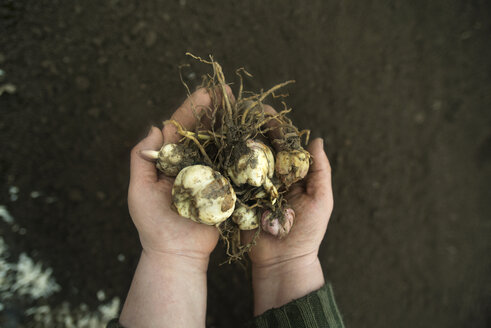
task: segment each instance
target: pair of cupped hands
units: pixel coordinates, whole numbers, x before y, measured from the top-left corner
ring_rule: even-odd
[[[317,276],[317,284],[306,289],[289,294],[285,297],[277,296],[272,300],[266,300],[259,295],[264,285],[276,284],[283,279],[294,279],[296,273],[304,277],[309,275],[303,271],[310,269],[322,273],[318,257],[318,250],[325,233],[333,205],[331,182],[331,169],[323,145],[323,140],[319,138],[311,141],[307,148],[312,156],[313,162],[305,179],[290,187],[287,198],[296,215],[294,224],[288,236],[281,240],[265,233],[260,234],[256,244],[250,251],[249,256],[252,263],[253,283],[255,295],[255,314],[260,314],[272,306],[280,306],[290,298],[298,297],[322,286],[324,279]],[[182,263],[179,267],[185,270],[199,270],[206,272],[210,255],[216,246],[219,239],[219,233],[216,227],[197,223],[180,216],[172,207],[172,197],[171,193],[174,179],[159,173],[154,163],[143,158],[140,153],[143,150],[159,150],[163,144],[176,143],[182,138],[172,124],[166,124],[162,130],[152,126],[147,136],[133,148],[131,155],[131,169],[128,202],[130,214],[139,234],[144,253],[150,258],[166,257],[170,255],[178,261],[182,258]],[[175,112],[171,118],[189,130],[193,130],[197,123],[193,111],[207,110],[212,104],[212,100],[206,89],[197,89]],[[243,231],[241,240],[250,241],[255,231]],[[265,105],[267,111],[273,113],[275,109]]]

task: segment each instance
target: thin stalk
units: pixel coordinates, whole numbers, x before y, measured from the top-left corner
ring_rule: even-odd
[[[167,122],[172,124],[177,128],[177,132],[183,136],[193,141],[196,145],[202,154],[206,162],[211,166],[213,166],[213,164],[211,160],[205,150],[201,144],[195,136],[195,133],[185,130],[180,123],[174,120],[166,120],[168,121],[164,121],[164,126]]]
[[[255,107],[257,103],[262,102],[267,96],[271,94],[275,91],[287,85],[296,82],[293,80],[291,80],[277,85],[273,87],[267,91],[261,94],[261,96],[254,102],[246,108],[242,117],[242,119],[241,123],[244,124],[246,119],[247,114],[251,109]]]

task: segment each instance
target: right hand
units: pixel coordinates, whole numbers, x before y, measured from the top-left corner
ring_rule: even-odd
[[[171,193],[174,179],[166,176],[156,170],[155,163],[143,158],[140,153],[143,150],[159,150],[164,143],[177,143],[182,137],[176,132],[176,127],[167,123],[162,132],[153,126],[148,136],[133,148],[131,158],[131,173],[128,197],[129,211],[139,234],[143,250],[148,254],[160,256],[170,254],[181,258],[187,262],[196,262],[202,269],[206,271],[209,256],[218,242],[219,233],[215,227],[197,223],[180,216],[172,207],[172,197]],[[194,113],[205,110],[211,106],[212,100],[206,89],[198,89],[175,111],[171,118],[179,123],[187,129],[193,130],[197,123]]]

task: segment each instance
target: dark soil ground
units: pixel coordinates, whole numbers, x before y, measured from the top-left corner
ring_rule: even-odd
[[[326,277],[333,283],[339,307],[348,327],[489,327],[491,323],[491,225],[490,219],[491,129],[491,3],[487,1],[276,1],[88,1],[0,1],[0,68],[5,72],[0,84],[15,84],[16,93],[0,95],[0,201],[26,230],[25,236],[13,233],[0,221],[2,235],[15,252],[23,251],[53,268],[55,279],[64,288],[47,302],[54,305],[68,299],[74,305],[84,302],[95,308],[98,304],[95,294],[102,288],[108,296],[125,298],[140,252],[140,243],[127,211],[126,202],[130,150],[152,125],[160,125],[186,97],[176,68],[191,60],[184,55],[187,50],[204,57],[212,53],[232,80],[234,69],[243,66],[256,77],[247,86],[255,91],[292,78],[298,82],[288,89],[295,123],[324,138],[333,169],[335,208],[320,255]],[[222,246],[214,252],[209,272],[208,327],[233,327],[251,317],[252,305],[249,275],[237,265],[217,266],[224,259]],[[195,85],[208,66],[196,65],[184,72],[186,80]],[[16,202],[9,199],[9,186],[18,186],[20,191]],[[42,191],[42,197],[30,198],[31,191]],[[118,254],[125,254],[126,261],[117,261]]]

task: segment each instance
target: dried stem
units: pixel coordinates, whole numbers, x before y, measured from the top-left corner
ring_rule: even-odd
[[[287,85],[296,82],[293,80],[291,80],[277,85],[273,87],[267,91],[261,94],[257,100],[250,105],[244,110],[244,115],[243,113],[241,124],[244,124],[248,112],[253,108],[259,103],[263,101],[267,96],[271,94],[275,91]]]

